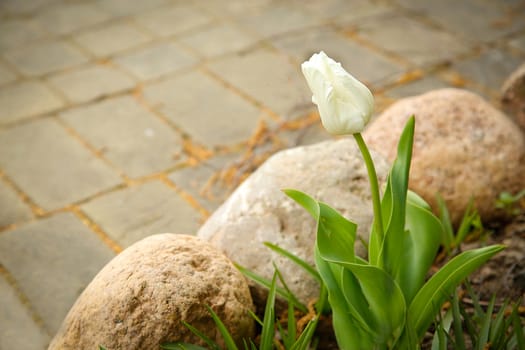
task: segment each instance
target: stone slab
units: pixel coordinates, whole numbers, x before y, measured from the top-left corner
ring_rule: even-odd
[[[109,56],[127,49],[139,46],[150,41],[150,36],[139,30],[130,24],[123,22],[118,22],[116,23],[111,23],[110,25],[83,32],[75,36],[74,40],[82,46],[98,57],[102,57]]]
[[[403,98],[418,95],[427,92],[431,90],[445,88],[451,86],[445,82],[434,76],[429,75],[417,80],[397,86],[391,89],[387,90],[386,94],[391,97],[396,98]]]
[[[45,32],[38,25],[34,20],[18,18],[19,19],[7,19],[0,22],[0,39],[0,52],[4,52],[9,49],[26,44],[32,41],[46,36]]]
[[[209,63],[210,69],[223,79],[264,106],[268,107],[284,119],[291,119],[304,114],[305,110],[310,110],[312,105],[311,100],[311,94],[300,71],[300,66],[293,64],[285,57],[267,49],[261,48],[242,55],[231,55]]]
[[[0,4],[0,10],[8,14],[13,15],[26,15],[39,9],[56,1],[57,0],[34,0],[30,1],[8,0],[3,0]]]
[[[47,119],[25,124],[0,131],[0,166],[8,177],[38,205],[46,210],[57,209],[86,198],[120,183],[120,178],[116,173],[74,139],[59,125],[54,120]]]
[[[67,42],[59,40],[41,42],[15,50],[9,51],[5,54],[5,58],[22,73],[29,76],[39,76],[75,66],[80,64],[86,62],[86,56],[79,50]]]
[[[125,174],[131,177],[139,177],[162,171],[173,166],[180,161],[182,154],[182,138],[166,124],[162,122],[130,96],[122,96],[79,107],[61,114],[60,117],[76,130],[79,134],[98,150],[113,164],[123,170]]]
[[[19,299],[13,287],[0,275],[0,349],[46,349],[50,340],[50,336],[34,322],[28,309]]]
[[[288,35],[282,36],[272,41],[275,46],[296,59],[299,64],[309,59],[313,53],[319,52],[322,49],[329,56],[341,63],[344,68],[366,84],[373,85],[391,81],[393,77],[401,73],[405,68],[399,64],[358,44],[350,39],[327,27],[306,30]]]
[[[220,24],[209,27],[184,36],[179,41],[202,55],[203,57],[210,58],[233,52],[237,52],[246,49],[250,46],[254,45],[259,39],[233,24],[225,23],[220,23]]]
[[[0,124],[6,124],[18,121],[41,114],[52,112],[64,106],[64,102],[50,89],[44,84],[38,81],[29,80],[6,86],[0,88],[0,115]]]
[[[350,1],[344,0],[325,0],[323,1],[312,1],[304,2],[304,8],[314,16],[318,17],[324,20],[329,20],[337,24],[344,23],[345,24],[368,17],[378,15],[390,10],[392,8],[385,4],[371,2],[368,0],[354,0]]]
[[[63,93],[68,98],[70,102],[77,103],[81,103],[126,90],[132,89],[135,85],[134,80],[124,73],[114,68],[107,65],[96,65],[55,75],[49,78],[50,83]]]
[[[209,23],[214,19],[204,11],[202,11],[188,2],[183,2],[177,5],[161,7],[151,11],[135,16],[135,21],[150,32],[159,37],[167,37],[186,32],[203,26]]]
[[[483,52],[478,56],[454,63],[453,69],[469,80],[481,85],[494,91],[499,91],[504,82],[507,78],[524,60],[524,58],[502,49],[494,49]]]
[[[0,208],[2,208],[0,211],[0,228],[32,218],[32,213],[30,208],[24,203],[16,192],[16,191],[6,185],[4,182],[0,181]]]
[[[55,34],[60,35],[69,34],[80,29],[94,25],[105,21],[110,18],[109,14],[101,9],[96,3],[59,3],[54,6],[49,6],[38,12],[36,16],[36,20],[42,27]]]
[[[200,214],[173,190],[160,182],[154,181],[114,192],[95,199],[82,206],[82,210],[95,222],[115,241],[123,247],[127,247],[139,240],[148,236],[159,233],[171,232],[185,234],[195,234],[200,224]]]
[[[139,13],[153,9],[166,4],[170,2],[170,0],[156,0],[140,1],[118,0],[96,0],[96,3],[100,5],[103,9],[110,13],[114,16],[127,16]]]
[[[146,99],[162,113],[166,115],[172,122],[199,143],[212,147],[222,145],[235,144],[248,139],[255,130],[261,111],[253,105],[234,92],[225,88],[217,81],[199,72],[194,71],[187,74],[162,81],[145,87],[144,92]]]
[[[391,12],[365,22],[359,25],[357,29],[357,35],[366,40],[378,48],[397,55],[418,66],[422,65],[433,64],[449,61],[457,55],[466,51],[468,47],[453,35],[447,32],[436,29],[414,19],[394,12]]]
[[[168,42],[158,44],[137,50],[128,54],[119,56],[115,58],[115,62],[133,74],[140,79],[147,80],[158,78],[162,76],[191,66],[197,63],[197,59],[187,52],[183,50],[177,45]]]
[[[16,78],[16,75],[3,64],[0,61],[0,86],[13,82]]]
[[[71,213],[60,213],[51,217],[27,224],[11,231],[5,232],[0,235],[0,262],[14,277],[17,283],[25,294],[51,334],[56,332],[69,309],[80,294],[99,270],[113,257],[114,253]]]

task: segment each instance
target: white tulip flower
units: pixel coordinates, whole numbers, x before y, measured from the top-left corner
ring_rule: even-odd
[[[313,94],[312,102],[318,106],[319,111],[322,123],[325,129],[332,134],[338,135],[359,133],[364,130],[372,115],[374,102],[373,95],[367,87],[342,68],[340,63],[336,62],[322,51],[315,54],[301,65],[302,71]]]

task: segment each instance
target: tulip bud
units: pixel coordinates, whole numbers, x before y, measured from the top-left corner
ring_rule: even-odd
[[[301,65],[302,71],[313,94],[312,102],[318,106],[319,111],[322,123],[325,129],[332,134],[339,135],[360,133],[365,128],[371,117],[373,110],[374,100],[371,92],[367,87],[343,69],[340,63],[336,62],[321,51],[310,58]]]

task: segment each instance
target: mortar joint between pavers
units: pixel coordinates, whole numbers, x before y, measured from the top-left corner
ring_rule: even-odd
[[[178,195],[184,200],[192,207],[198,211],[202,218],[203,223],[211,214],[207,209],[203,207],[197,199],[189,193],[185,191],[170,180],[167,174],[162,174],[160,177],[161,182],[167,186],[175,191],[177,195]]]
[[[30,208],[32,212],[35,216],[40,217],[45,214],[45,210],[39,206],[32,200],[28,194],[27,194],[12,180],[2,171],[0,169],[0,181],[2,181],[16,193],[20,200]],[[0,232],[1,231],[5,230],[0,228]]]
[[[73,205],[68,208],[68,211],[72,212],[79,220],[93,232],[97,235],[100,240],[113,251],[118,254],[123,250],[123,247],[116,242],[112,239],[110,237],[103,229],[103,228],[94,221],[77,206]]]

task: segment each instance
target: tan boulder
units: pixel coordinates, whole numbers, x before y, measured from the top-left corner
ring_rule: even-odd
[[[244,278],[226,257],[208,243],[192,236],[169,234],[161,234],[151,236],[136,243],[122,252],[105,266],[82,293],[68,314],[59,331],[50,344],[49,349],[97,349],[100,344],[111,350],[158,350],[161,343],[168,341],[198,342],[198,340],[180,321],[186,321],[217,341],[223,341],[204,305],[209,305],[221,318],[240,344],[243,338],[253,336],[254,328],[253,320],[247,311],[253,308],[247,284]]]
[[[502,87],[501,103],[502,107],[507,113],[509,115],[514,118],[519,125],[525,130],[525,63],[524,63],[514,71],[506,80]]]
[[[414,114],[416,118],[415,137],[410,179],[410,188],[419,194],[436,208],[436,193],[440,193],[448,205],[453,221],[457,224],[464,212],[471,197],[475,198],[475,204],[483,219],[488,220],[494,219],[498,214],[495,208],[495,202],[502,191],[514,192],[525,187],[524,167],[525,163],[525,142],[523,134],[515,123],[476,94],[464,90],[448,88],[432,91],[418,96],[402,99],[385,110],[369,127],[364,133],[364,137],[371,148],[381,153],[391,161],[395,158],[399,137],[407,119]]]

